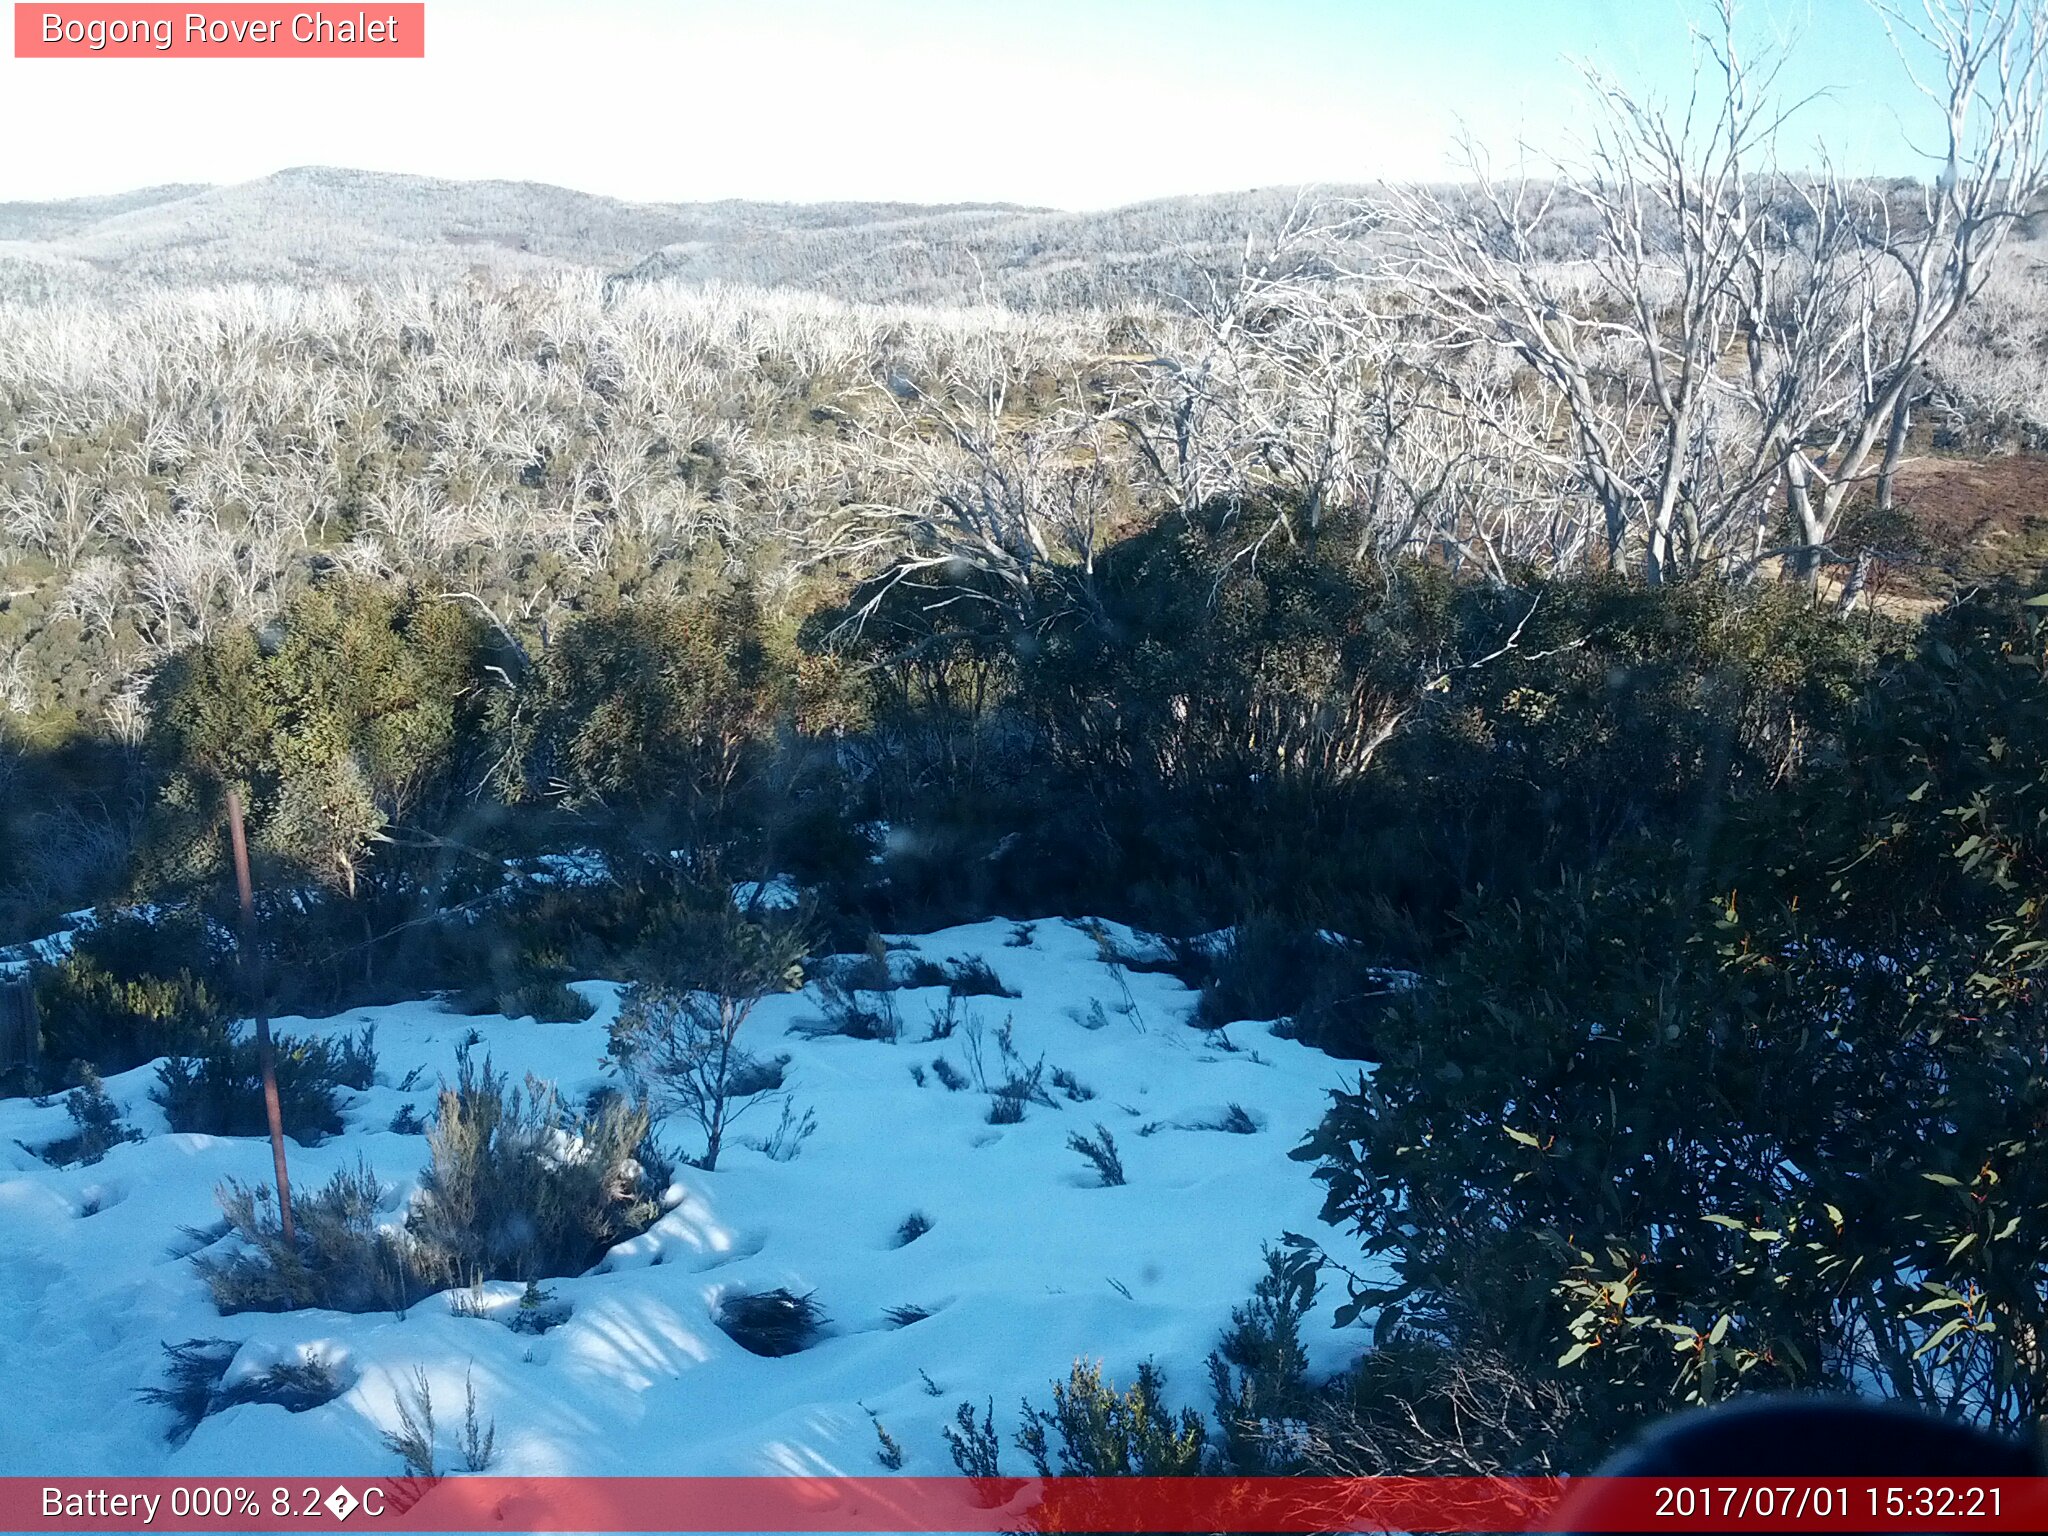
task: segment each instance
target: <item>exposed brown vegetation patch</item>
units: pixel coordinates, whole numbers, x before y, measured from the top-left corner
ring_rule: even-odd
[[[1940,598],[2003,577],[2033,580],[2048,563],[2048,455],[2014,454],[1975,459],[1925,457],[1901,467],[1897,498],[1912,546],[1895,552],[1893,585]]]

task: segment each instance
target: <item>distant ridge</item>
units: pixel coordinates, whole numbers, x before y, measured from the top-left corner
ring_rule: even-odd
[[[533,182],[455,180],[315,166],[230,185],[176,185],[60,201],[0,203],[0,293],[38,295],[152,283],[360,281],[395,278],[451,279],[479,267],[514,275],[588,269],[634,281],[673,280],[801,287],[855,300],[942,303],[993,301],[1031,305],[1113,304],[1133,295],[1183,291],[1205,271],[1235,266],[1249,223],[1277,224],[1295,198],[1292,190],[1162,200],[1094,214],[993,203],[923,205],[895,202],[796,204],[762,202],[639,203]]]

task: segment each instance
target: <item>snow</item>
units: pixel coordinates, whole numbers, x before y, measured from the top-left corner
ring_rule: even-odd
[[[54,964],[63,960],[71,951],[77,929],[97,920],[96,908],[88,908],[64,914],[67,927],[45,937],[27,943],[0,948],[0,979],[26,975],[35,964]]]
[[[595,850],[578,849],[564,852],[542,854],[523,860],[507,861],[507,868],[514,877],[535,885],[586,886],[602,884],[611,878],[609,865],[603,854]]]
[[[55,1169],[31,1154],[73,1131],[62,1101],[0,1100],[0,1379],[12,1383],[0,1474],[355,1475],[398,1471],[378,1432],[396,1425],[395,1391],[419,1367],[429,1378],[448,1460],[468,1378],[499,1439],[498,1473],[525,1474],[878,1474],[873,1413],[906,1450],[906,1473],[952,1473],[940,1427],[963,1399],[992,1400],[1006,1448],[1022,1396],[1042,1403],[1076,1357],[1100,1358],[1121,1381],[1148,1355],[1165,1366],[1174,1404],[1209,1405],[1202,1361],[1262,1267],[1261,1245],[1316,1227],[1320,1188],[1288,1155],[1351,1068],[1252,1023],[1230,1030],[1231,1051],[1184,1024],[1196,997],[1173,977],[1105,963],[1148,948],[1148,938],[1112,923],[994,921],[890,941],[893,967],[981,958],[1017,997],[958,998],[954,1036],[923,1040],[948,998],[943,986],[894,993],[904,1033],[894,1044],[792,1031],[822,1016],[813,990],[765,1000],[748,1025],[756,1051],[791,1056],[787,1087],[818,1129],[787,1162],[730,1139],[715,1173],[680,1168],[667,1215],[585,1275],[546,1283],[568,1320],[537,1336],[453,1308],[510,1317],[522,1287],[509,1281],[427,1299],[404,1314],[217,1314],[188,1257],[221,1237],[213,1190],[223,1178],[267,1182],[270,1152],[262,1139],[171,1134],[151,1097],[153,1065],[107,1079],[107,1091],[145,1140],[115,1146],[98,1165]],[[279,1019],[282,1033],[345,1034],[376,1025],[377,1084],[348,1099],[343,1134],[290,1152],[295,1185],[308,1191],[364,1158],[383,1181],[389,1221],[400,1223],[428,1154],[424,1137],[389,1129],[403,1105],[430,1118],[437,1082],[472,1035],[501,1071],[555,1080],[570,1103],[605,1083],[603,1047],[620,988],[594,980],[577,984],[598,1012],[582,1024],[450,1016],[431,1001],[361,1009],[325,1020]],[[240,1341],[235,1377],[308,1352],[323,1355],[349,1389],[306,1413],[247,1403],[207,1418],[183,1447],[166,1444],[169,1410],[139,1401],[134,1388],[162,1381],[162,1343],[211,1336]],[[984,1093],[946,1090],[930,1069],[940,1054],[966,1075],[977,1043],[994,1077],[1003,1025],[1023,1062],[1063,1068],[1096,1095],[991,1126]],[[769,1360],[745,1352],[715,1325],[721,1295],[779,1287],[814,1293],[831,1320],[825,1338],[801,1354]],[[1338,1370],[1363,1347],[1363,1334],[1330,1326],[1336,1285],[1303,1330],[1314,1370]],[[1114,1134],[1129,1182],[1107,1189],[1066,1140],[1101,1123]],[[670,1118],[660,1138],[681,1154],[702,1150],[695,1126]],[[763,1107],[735,1129],[739,1139],[771,1133],[777,1111]],[[1247,1111],[1255,1134],[1213,1130],[1233,1104]],[[899,1248],[896,1229],[918,1211],[932,1230]],[[908,1303],[933,1312],[898,1328],[884,1314]]]

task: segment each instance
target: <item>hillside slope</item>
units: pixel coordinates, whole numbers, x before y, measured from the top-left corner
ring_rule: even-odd
[[[112,197],[0,205],[0,293],[30,294],[139,283],[304,282],[377,278],[455,279],[475,268],[522,274],[589,267],[641,279],[675,278],[809,289],[852,300],[954,303],[987,299],[1035,305],[1112,302],[1135,293],[1188,292],[1206,273],[1235,267],[1249,225],[1276,225],[1295,203],[1292,190],[1171,199],[1090,214],[994,204],[926,206],[900,203],[787,204],[735,201],[689,204],[634,203],[536,183],[450,180],[307,166],[231,186],[153,188]]]

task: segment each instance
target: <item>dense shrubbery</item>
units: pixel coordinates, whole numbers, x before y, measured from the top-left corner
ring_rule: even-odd
[[[165,776],[150,860],[159,878],[171,881],[215,875],[223,866],[225,847],[218,817],[221,786],[241,783],[251,798],[252,837],[292,879],[355,895],[366,876],[373,848],[395,829],[444,822],[479,744],[486,685],[485,629],[454,602],[383,586],[344,582],[312,589],[294,600],[272,630],[227,629],[174,657],[152,685],[150,746]]]
[[[299,1190],[293,1201],[295,1241],[285,1240],[274,1190],[231,1182],[220,1190],[220,1205],[240,1248],[224,1256],[202,1251],[193,1259],[223,1315],[245,1311],[281,1311],[314,1307],[347,1312],[402,1309],[439,1287],[424,1258],[403,1232],[380,1225],[381,1184],[366,1164],[336,1172],[327,1185],[309,1194]]]
[[[1304,1457],[1298,1434],[1292,1430],[1319,1412],[1319,1396],[1310,1382],[1299,1328],[1318,1292],[1316,1256],[1297,1248],[1268,1250],[1265,1269],[1247,1302],[1233,1309],[1229,1324],[1207,1362],[1216,1420],[1223,1432],[1216,1451],[1224,1466],[1238,1475],[1262,1475],[1296,1469]]]
[[[1845,620],[1780,587],[1515,573],[1501,586],[1306,539],[1244,558],[1242,533],[1185,519],[1144,529],[1025,593],[862,588],[800,632],[740,587],[723,596],[606,601],[521,662],[460,606],[345,584],[299,601],[272,634],[223,631],[164,671],[150,751],[167,776],[152,844],[159,876],[218,872],[212,794],[243,782],[270,877],[263,919],[275,991],[311,1008],[440,989],[463,1007],[562,1017],[584,1010],[566,982],[603,973],[639,983],[614,1035],[620,1061],[700,1118],[712,1164],[736,1103],[774,1087],[773,1061],[739,1048],[749,1001],[786,984],[812,935],[854,949],[872,933],[1010,912],[1095,911],[1182,934],[1233,924],[1232,942],[1178,963],[1205,991],[1197,1023],[1288,1016],[1301,1039],[1381,1067],[1339,1102],[1308,1150],[1331,1185],[1330,1211],[1400,1268],[1399,1295],[1375,1297],[1383,1353],[1315,1400],[1288,1464],[1389,1466],[1384,1425],[1463,1410],[1415,1384],[1434,1370],[1493,1407],[1485,1444],[1431,1452],[1433,1467],[1576,1464],[1628,1418],[1740,1386],[1870,1381],[1916,1402],[1979,1402],[2000,1423],[2040,1410],[2043,1387],[2007,1340],[2039,1325],[2018,1203],[2034,1195],[2033,845],[2040,642],[2023,618],[1979,604],[1913,635],[1867,615]],[[428,1187],[405,1242],[373,1232],[360,1189],[335,1185],[306,1223],[353,1279],[322,1288],[272,1248],[254,1197],[232,1212],[252,1247],[228,1288],[264,1306],[315,1293],[385,1303],[458,1278],[568,1272],[648,1215],[632,1109],[580,1130],[594,1154],[558,1189],[533,1150],[570,1130],[553,1106],[524,1101],[485,1074],[444,1103]],[[39,981],[49,1051],[114,1070],[161,1053],[230,1063],[223,930],[197,916],[95,929]],[[799,922],[731,911],[729,879],[797,868],[821,889]],[[826,1028],[885,1037],[902,1026],[868,1002],[890,978],[847,976]],[[591,849],[606,878],[520,878],[507,861],[562,846]],[[1216,1383],[1239,1417],[1260,1417],[1248,1334]],[[994,1113],[1048,1101],[1033,1069],[1005,1060]],[[517,1209],[531,1241],[508,1249],[474,1211]],[[910,981],[992,993],[1000,978],[934,970]],[[235,1100],[186,1066],[188,1098]],[[1843,1290],[1847,1271],[1915,1277]],[[941,1055],[930,1066],[948,1088],[970,1081]],[[1225,1421],[1233,1462],[1255,1452]]]
[[[649,1226],[659,1216],[671,1169],[650,1138],[648,1105],[611,1095],[581,1118],[567,1115],[550,1086],[529,1079],[523,1091],[464,1055],[454,1085],[444,1085],[429,1142],[432,1155],[406,1228],[431,1257],[432,1267],[456,1283],[473,1285],[485,1279],[535,1280],[583,1272],[612,1246]]]
[[[692,604],[656,599],[598,608],[573,625],[542,655],[520,695],[514,730],[518,794],[559,798],[574,806],[609,806],[630,811],[672,806],[687,813],[718,805],[732,792],[748,754],[764,740],[787,705],[789,665],[770,656],[759,607],[751,592],[744,589]]]
[[[705,1150],[694,1163],[713,1172],[733,1123],[782,1087],[788,1056],[765,1057],[740,1038],[754,1009],[765,996],[801,985],[806,941],[798,928],[750,922],[722,897],[713,908],[681,906],[669,910],[662,921],[662,959],[650,978],[632,986],[608,1032],[609,1057],[616,1068],[694,1122],[705,1137]]]
[[[997,602],[938,602],[908,583],[889,589],[862,625],[825,611],[795,644],[745,587],[707,596],[609,601],[563,626],[524,662],[464,604],[348,580],[311,590],[266,631],[223,629],[167,664],[154,687],[147,757],[164,776],[141,880],[171,891],[198,875],[220,884],[219,786],[243,783],[269,879],[329,892],[265,914],[310,1006],[476,983],[496,995],[618,959],[636,898],[562,890],[527,903],[533,940],[480,939],[432,916],[504,883],[504,857],[578,841],[599,846],[630,888],[681,842],[742,871],[776,859],[821,884],[833,934],[928,925],[995,910],[1094,910],[1187,931],[1258,913],[1369,938],[1383,959],[1428,951],[1472,891],[1533,890],[1645,829],[1693,822],[1823,756],[1884,632],[1822,613],[1777,590],[1699,581],[1649,590],[1602,577],[1528,577],[1513,590],[1459,579],[1428,565],[1379,566],[1332,541],[1271,546],[1243,560],[1240,533],[1174,521],[1107,548],[1080,593],[1048,590],[1028,630]],[[881,866],[857,826],[877,820],[894,828]]]
[[[427,1135],[433,1159],[421,1173],[419,1194],[401,1227],[379,1222],[381,1186],[367,1166],[340,1172],[322,1189],[293,1203],[297,1243],[285,1241],[273,1190],[230,1183],[221,1192],[222,1208],[241,1246],[227,1255],[203,1253],[196,1260],[223,1313],[321,1307],[345,1311],[400,1309],[430,1292],[492,1279],[539,1279],[581,1273],[618,1242],[647,1228],[658,1216],[671,1169],[650,1138],[647,1106],[610,1096],[579,1118],[566,1113],[548,1086],[530,1081],[524,1091],[463,1053],[455,1084],[443,1084],[437,1116]]]
[[[81,1068],[79,1085],[66,1095],[65,1108],[75,1128],[74,1134],[47,1147],[43,1155],[53,1163],[90,1165],[101,1160],[115,1145],[142,1139],[140,1133],[120,1120],[119,1107],[112,1101],[97,1073],[88,1065]]]
[[[1869,617],[1846,621],[1778,588],[1702,581],[1646,588],[1605,576],[1525,576],[1514,589],[1457,578],[1429,564],[1379,565],[1334,542],[1269,545],[1247,560],[1239,532],[1166,522],[1103,552],[1085,590],[1057,620],[1020,632],[993,602],[933,605],[896,587],[853,646],[875,688],[867,770],[852,813],[890,822],[889,886],[856,893],[880,928],[915,928],[991,911],[1095,911],[1178,932],[1264,914],[1294,932],[1326,927],[1368,940],[1376,960],[1420,959],[1455,935],[1454,913],[1476,892],[1535,891],[1644,832],[1709,828],[1728,803],[1821,765],[1891,630]]]
[[[1017,1442],[1041,1477],[1186,1476],[1202,1472],[1208,1428],[1200,1415],[1190,1408],[1173,1415],[1163,1404],[1164,1373],[1149,1360],[1139,1366],[1133,1385],[1119,1392],[1114,1382],[1105,1381],[1099,1364],[1076,1361],[1066,1382],[1055,1382],[1050,1410],[1026,1404]]]
[[[67,956],[37,973],[36,990],[45,1059],[55,1065],[84,1060],[105,1074],[125,1071],[162,1055],[207,1050],[223,1040],[233,988],[233,966],[219,929],[195,913],[120,912],[77,931]]]
[[[260,1136],[269,1133],[256,1044],[253,1036],[222,1040],[195,1056],[173,1056],[159,1068],[159,1084],[154,1093],[173,1131],[230,1136]],[[374,1029],[367,1026],[359,1036],[334,1038],[276,1036],[273,1042],[274,1068],[284,1134],[305,1142],[317,1141],[342,1129],[338,1098],[340,1090],[369,1088],[375,1073]]]
[[[1329,1186],[1328,1216],[1353,1226],[1399,1273],[1394,1291],[1355,1298],[1380,1308],[1380,1337],[1437,1342],[1571,1392],[1589,1444],[1676,1402],[1768,1386],[1858,1387],[2008,1429],[2033,1424],[2048,1400],[2048,1376],[2028,1342],[2043,1324],[2041,1235],[2029,1224],[2048,1186],[2037,1121],[2048,1096],[2048,1016],[2042,1009],[2041,761],[2048,746],[2048,650],[2037,612],[1983,604],[1947,615],[1869,691],[1827,773],[1739,804],[1716,836],[1638,844],[1541,896],[1476,912],[1467,942],[1402,1007],[1377,1075],[1342,1096],[1305,1151]]]

